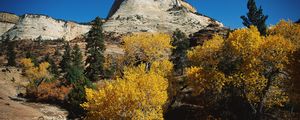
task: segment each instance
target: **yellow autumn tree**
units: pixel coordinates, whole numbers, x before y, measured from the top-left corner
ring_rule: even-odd
[[[20,62],[24,69],[24,73],[25,75],[29,80],[29,84],[27,86],[27,90],[26,88],[27,95],[32,96],[37,96],[38,92],[38,88],[41,83],[46,79],[50,78],[50,74],[47,69],[49,68],[50,64],[46,62],[44,62],[38,65],[39,66],[34,66],[34,65],[31,59],[27,58],[23,58],[25,59],[21,59]]]
[[[24,69],[25,76],[28,77],[30,84],[33,84],[37,82],[35,81],[40,81],[42,79],[46,78],[50,78],[50,74],[47,69],[51,66],[50,65],[48,62],[44,62],[40,64],[36,67],[34,65],[31,59],[27,58],[23,58],[25,59],[21,59],[20,62],[23,65]]]
[[[280,35],[291,41],[297,48],[300,48],[300,25],[295,23],[293,23],[290,21],[281,20],[277,25],[273,26],[268,30],[268,34],[275,35]]]
[[[124,44],[123,47],[124,51],[125,49],[126,58],[129,62],[134,64],[139,62],[146,63],[151,63],[158,60],[168,59],[171,52],[171,48],[173,48],[171,44],[171,39],[170,35],[165,34],[161,33],[136,33],[123,37]]]
[[[292,42],[295,46],[297,50],[294,53],[291,58],[291,63],[289,66],[291,78],[292,79],[291,81],[290,94],[291,102],[294,104],[298,105],[299,108],[300,106],[300,83],[300,70],[299,72],[300,64],[300,25],[292,22],[290,21],[281,20],[277,25],[273,26],[272,26],[270,30],[268,30],[268,33],[272,35],[280,35],[284,37],[288,40]]]
[[[145,71],[145,64],[142,64],[137,67],[129,67],[125,68],[124,72],[124,76],[115,80],[110,81],[106,81],[104,86],[97,89],[99,90],[86,89],[86,96],[87,102],[83,103],[82,107],[89,112],[87,114],[87,119],[163,119],[163,105],[165,105],[168,96],[167,93],[168,81],[165,77],[172,68],[172,64],[167,61],[161,61],[159,62],[154,62],[149,71]]]
[[[216,36],[211,40],[205,42],[203,46],[198,46],[188,52],[188,58],[194,66],[187,68],[186,75],[190,86],[195,90],[194,94],[202,94],[206,92],[215,93],[217,94],[222,92],[224,87],[233,87],[239,91],[241,98],[242,96],[251,107],[253,112],[257,114],[262,114],[263,110],[271,107],[275,105],[281,106],[289,100],[286,92],[286,88],[284,83],[286,79],[285,71],[287,70],[286,66],[289,62],[288,56],[295,50],[294,44],[280,35],[271,35],[266,37],[262,37],[256,27],[251,27],[237,30],[231,33],[228,38],[224,40],[223,38]]]

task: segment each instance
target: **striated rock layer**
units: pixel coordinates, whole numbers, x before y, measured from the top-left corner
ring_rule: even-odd
[[[112,7],[110,11],[108,20],[104,23],[103,28],[104,31],[110,33],[123,34],[135,32],[160,32],[171,33],[178,28],[185,33],[190,34],[198,31],[212,24],[215,26],[223,27],[222,24],[210,18],[196,13],[196,9],[187,3],[180,0],[116,0]]]
[[[2,22],[0,22],[0,36],[1,36],[10,29],[14,26],[16,25],[12,23]]]
[[[0,22],[12,23],[13,24],[17,23],[19,19],[19,16],[16,15],[11,13],[1,12],[0,13]]]
[[[20,17],[14,14],[4,12],[0,12],[0,36],[2,35],[10,29],[18,22],[19,18]]]
[[[73,39],[86,33],[90,30],[90,26],[86,25],[81,25],[74,22],[64,21],[60,20],[56,20],[50,17],[41,15],[36,15],[26,14],[21,17],[20,18],[18,22],[10,29],[1,36],[7,37],[7,35],[10,39],[17,40],[31,39],[32,40],[36,39],[41,36],[42,40],[51,40],[62,39],[62,38],[68,41]],[[5,31],[2,26],[0,31]]]

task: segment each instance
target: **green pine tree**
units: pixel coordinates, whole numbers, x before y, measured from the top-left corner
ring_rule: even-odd
[[[69,44],[70,43],[66,43],[64,46],[65,51],[64,52],[63,56],[62,57],[62,61],[61,59],[60,66],[61,68],[63,73],[66,72],[67,72],[67,71],[71,66],[71,60],[72,62],[71,53],[71,48]]]
[[[269,16],[267,16],[263,14],[263,10],[260,5],[259,10],[256,5],[255,0],[248,0],[247,7],[249,11],[247,14],[247,18],[246,16],[241,16],[241,18],[243,21],[243,25],[247,26],[245,27],[250,27],[252,25],[256,26],[260,32],[262,36],[263,35],[266,35],[267,26],[266,25],[266,21],[268,17]]]
[[[174,64],[174,69],[179,71],[183,72],[183,68],[186,67],[187,60],[186,56],[188,48],[189,50],[190,43],[187,37],[183,32],[178,29],[175,29],[177,30],[173,33],[172,40],[172,46],[176,47],[174,48],[172,52],[172,56],[171,59]]]
[[[79,68],[84,69],[83,58],[82,53],[78,44],[76,44],[73,49],[72,56],[73,66],[75,66]]]
[[[0,43],[0,56],[1,56],[6,53],[4,53],[4,52],[6,48],[4,47],[6,46],[5,42],[6,40],[4,36],[1,36]]]
[[[91,88],[92,84],[85,76],[84,73],[84,65],[83,60],[82,53],[78,44],[76,44],[73,49],[72,52],[71,56],[71,60],[70,64],[71,64],[70,68],[68,68],[65,77],[67,81],[67,85],[68,84],[73,86],[73,88],[69,94],[68,96],[68,100],[70,104],[72,109],[73,115],[79,115],[84,113],[82,107],[79,105],[86,101],[85,96],[85,87]]]
[[[15,42],[11,41],[10,42],[8,37],[6,38],[7,48],[7,53],[6,51],[7,55],[7,62],[8,60],[7,66],[15,66],[16,64],[16,54],[15,49],[16,45],[15,47]]]
[[[93,21],[91,30],[89,31],[88,36],[86,40],[87,44],[86,47],[88,55],[86,62],[86,65],[88,65],[85,71],[85,73],[86,77],[93,81],[95,81],[99,79],[101,77],[103,77],[104,69],[103,71],[104,55],[103,56],[105,49],[104,40],[104,36],[102,32],[102,22],[100,18],[98,17]]]
[[[66,79],[68,84],[75,84],[80,80],[86,79],[84,73],[83,59],[81,51],[78,44],[76,44],[73,49],[72,52],[71,57],[71,61],[69,62],[70,66],[69,67],[66,71],[67,72],[65,76]]]

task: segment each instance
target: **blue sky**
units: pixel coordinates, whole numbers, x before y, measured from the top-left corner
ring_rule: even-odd
[[[26,13],[43,14],[48,15],[52,17],[60,19],[71,20],[79,22],[86,22],[90,21],[97,16],[104,18],[106,17],[111,6],[114,0],[0,0],[0,11],[4,11],[14,13],[21,15]],[[232,28],[236,28],[243,27],[242,22],[240,16],[246,14],[247,10],[246,6],[247,0],[186,0],[199,10],[198,12],[211,17],[217,20],[222,22],[226,26]],[[295,21],[300,18],[300,0],[256,0],[257,4],[262,6],[265,14],[269,15],[269,19],[267,21],[268,25],[272,24],[276,24],[279,20],[284,19],[289,19]]]

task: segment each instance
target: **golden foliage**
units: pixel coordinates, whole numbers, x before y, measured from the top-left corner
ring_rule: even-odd
[[[187,68],[186,73],[188,80],[188,84],[196,91],[192,94],[196,95],[200,94],[205,91],[210,91],[218,93],[220,93],[225,84],[226,80],[224,74],[220,72],[214,70],[210,71],[207,71],[200,67],[189,67],[191,68]]]
[[[124,44],[123,47],[125,51],[127,59],[132,63],[132,62],[136,62],[140,61],[144,62],[148,62],[152,63],[154,61],[165,59],[169,57],[171,50],[172,46],[171,45],[171,38],[169,35],[160,33],[152,33],[154,34],[148,33],[138,33],[134,34],[123,37]]]
[[[169,62],[164,61],[160,62],[154,62],[149,72],[145,70],[146,65],[142,64],[137,67],[129,67],[125,68],[123,78],[119,78],[115,80],[111,81],[106,81],[104,87],[98,88],[99,90],[86,89],[86,96],[87,102],[83,103],[82,106],[84,109],[88,111],[88,119],[163,119],[163,106],[167,100],[167,94],[168,80],[164,77],[171,68],[172,66]],[[166,73],[162,72],[166,71]]]
[[[293,23],[290,21],[281,20],[277,25],[274,26],[273,25],[269,31],[268,29],[268,33],[272,35],[280,35],[287,39],[288,39],[298,48],[296,49],[300,48],[300,25],[298,24]]]
[[[217,53],[221,51],[224,44],[224,41],[222,37],[220,36],[214,36],[211,40],[204,42],[203,46],[197,46],[193,49],[187,52],[187,56],[190,61],[194,65],[198,65],[196,66],[202,65],[216,63],[214,64],[215,66],[218,62],[218,60],[216,58],[218,57]],[[207,63],[208,62],[210,63]]]
[[[275,105],[282,105],[288,100],[286,92],[283,87],[284,77],[280,76],[278,71],[286,71],[286,66],[290,62],[288,57],[295,49],[294,45],[290,41],[279,35],[272,35],[265,37],[260,36],[259,30],[252,26],[248,29],[240,29],[232,32],[226,40],[220,37],[216,36],[211,40],[205,42],[203,46],[198,46],[188,52],[188,59],[195,65],[187,69],[186,76],[187,76],[189,85],[194,89],[196,94],[200,94],[209,91],[213,91],[219,93],[222,91],[223,87],[227,85],[239,88],[244,94],[242,94],[251,104],[256,105],[261,102],[262,98],[266,97],[265,106],[268,107]]]
[[[45,78],[50,78],[50,74],[47,69],[51,66],[50,65],[48,62],[44,62],[40,64],[39,64],[36,68],[32,62],[32,60],[28,58],[23,58],[25,59],[21,59],[21,61],[20,61],[24,68],[25,74],[25,76],[29,78],[30,82],[33,83],[37,80],[39,80]]]
[[[240,29],[235,31],[230,34],[227,40],[228,40],[229,48],[230,48],[229,50],[233,52],[233,54],[237,56],[239,55],[246,59],[246,58],[256,54],[259,51],[257,51],[261,44],[262,44],[264,37],[261,37],[259,32],[257,28],[253,26],[252,26],[248,29]]]
[[[292,56],[291,61],[291,65],[289,65],[290,72],[291,78],[292,79],[291,82],[292,84],[290,88],[290,93],[289,97],[290,97],[292,103],[300,105],[300,82],[300,73],[299,69],[300,65],[300,25],[295,23],[293,23],[290,21],[286,21],[282,20],[276,25],[271,27],[271,28],[268,32],[273,35],[280,35],[292,42],[295,46],[297,50],[296,51]]]
[[[122,55],[106,55],[105,57],[105,61],[103,65],[104,65],[104,70],[109,71],[109,73],[105,73],[111,75],[108,77],[112,78],[116,78],[117,76],[121,76],[122,74],[123,69],[124,65],[125,57]]]

